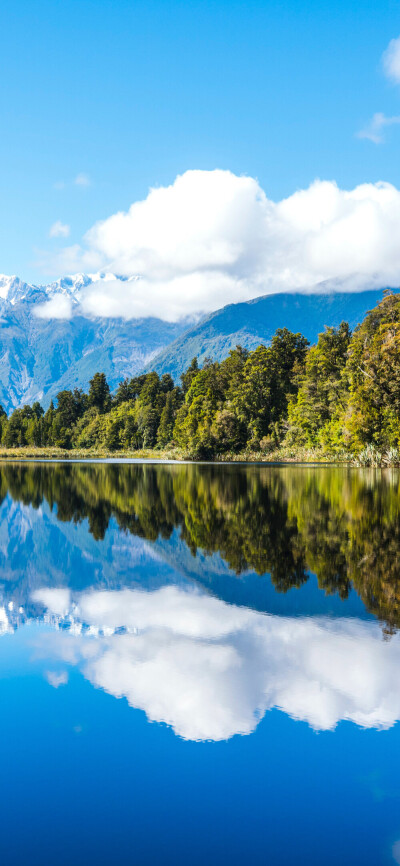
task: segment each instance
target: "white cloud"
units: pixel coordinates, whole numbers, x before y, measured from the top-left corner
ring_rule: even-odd
[[[388,117],[381,113],[375,113],[368,125],[357,133],[357,137],[361,139],[367,139],[377,144],[382,143],[384,139],[383,131],[385,127],[400,124],[400,116],[394,116]]]
[[[85,187],[87,187],[91,185],[91,181],[89,176],[85,173],[79,173],[75,178],[74,180],[74,184],[78,186]]]
[[[47,680],[51,686],[57,689],[62,685],[68,684],[68,673],[65,671],[55,672],[57,671],[47,671],[45,674]]]
[[[32,596],[32,600],[44,606],[56,615],[63,616],[67,614],[70,605],[71,595],[69,589],[59,588],[42,588],[33,592]]]
[[[187,171],[170,186],[151,190],[145,200],[134,203],[128,212],[120,212],[94,225],[85,235],[83,245],[68,247],[46,264],[63,271],[106,271],[122,275],[126,280],[100,280],[83,290],[77,299],[82,313],[127,317],[154,315],[172,321],[186,315],[215,310],[228,303],[243,301],[278,291],[311,290],[319,283],[329,281],[345,290],[400,285],[400,191],[390,183],[363,184],[352,190],[342,190],[332,181],[315,181],[311,186],[277,202],[268,199],[256,179],[239,177],[228,171]]]
[[[400,37],[392,39],[384,53],[382,59],[384,71],[387,77],[396,83],[400,83]]]
[[[51,299],[43,304],[38,304],[35,308],[35,314],[38,318],[49,319],[70,319],[72,315],[72,302],[70,298],[63,294],[55,294]]]
[[[51,227],[49,231],[49,237],[54,238],[60,237],[65,238],[69,236],[70,232],[70,226],[61,222],[60,220],[57,220]]]
[[[195,740],[222,740],[237,734],[250,734],[268,710],[276,707],[296,719],[305,721],[316,730],[331,730],[341,720],[348,720],[366,728],[388,728],[400,719],[400,691],[397,683],[400,660],[400,635],[394,635],[389,642],[383,641],[380,626],[376,623],[349,619],[293,618],[265,615],[192,591],[185,591],[176,587],[166,587],[152,592],[125,590],[114,592],[86,592],[77,597],[73,609],[73,634],[67,634],[64,629],[43,637],[46,655],[50,653],[69,664],[77,664],[92,683],[117,697],[126,697],[131,706],[145,711],[149,719],[168,723],[183,738]],[[58,589],[46,589],[36,594],[54,615],[63,607]],[[78,633],[77,620],[90,627],[90,634]]]

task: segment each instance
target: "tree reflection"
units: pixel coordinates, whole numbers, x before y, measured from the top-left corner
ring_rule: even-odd
[[[205,465],[29,464],[4,464],[0,469],[0,500],[8,494],[15,500],[38,508],[45,499],[59,520],[78,523],[87,520],[90,533],[98,540],[103,539],[112,518],[122,530],[151,541],[161,537],[167,540],[176,528],[194,557],[199,548],[207,555],[217,552],[238,576],[249,569],[260,575],[270,574],[277,591],[282,592],[301,585],[315,572],[320,587],[328,594],[337,593],[344,599],[353,586],[369,610],[385,623],[388,632],[400,627],[400,475],[395,471],[356,470],[344,467],[278,467]]]

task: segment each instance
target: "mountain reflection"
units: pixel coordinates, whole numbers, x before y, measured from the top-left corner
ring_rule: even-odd
[[[350,619],[296,618],[270,616],[235,606],[196,591],[186,591],[173,586],[151,592],[130,590],[111,592],[92,591],[73,596],[66,590],[46,588],[35,591],[33,599],[60,628],[50,633],[40,634],[35,649],[54,662],[77,666],[92,684],[119,698],[125,697],[131,706],[142,709],[150,720],[168,723],[182,738],[194,740],[223,740],[237,734],[250,734],[268,710],[277,708],[318,730],[332,730],[340,720],[349,720],[365,728],[388,728],[400,718],[400,693],[397,686],[400,663],[400,636],[396,635],[389,641],[383,641],[378,624]],[[51,685],[58,687],[68,681],[67,671],[47,671],[46,677]]]
[[[90,535],[96,543],[105,538],[111,519],[127,534],[153,542],[171,538],[176,533],[190,556],[219,554],[227,567],[239,576],[250,570],[260,575],[270,574],[275,589],[281,593],[305,583],[312,572],[316,575],[319,587],[327,594],[337,593],[344,600],[353,587],[370,612],[383,621],[385,630],[391,634],[400,624],[400,477],[398,473],[333,467],[302,467],[117,464],[4,464],[0,470],[0,497],[38,509],[46,502],[56,521],[75,525],[86,521]],[[10,540],[11,521],[8,517],[0,539],[0,576],[15,553]],[[57,582],[65,569],[61,562]]]

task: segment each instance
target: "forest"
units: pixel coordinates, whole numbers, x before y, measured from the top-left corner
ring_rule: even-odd
[[[115,393],[111,392],[104,373],[98,372],[92,377],[87,394],[80,389],[60,391],[45,413],[39,402],[16,409],[8,416],[0,406],[1,445],[6,448],[55,446],[64,449],[104,449],[110,452],[168,448],[195,459],[259,452],[268,455],[281,449],[315,448],[330,454],[358,455],[366,464],[383,453],[389,462],[399,462],[400,444],[400,295],[387,291],[383,299],[352,333],[346,321],[336,328],[327,327],[312,347],[301,333],[293,333],[285,328],[277,330],[269,346],[262,345],[250,352],[238,345],[220,364],[208,358],[200,369],[195,357],[177,385],[168,374],[151,372],[121,381]]]

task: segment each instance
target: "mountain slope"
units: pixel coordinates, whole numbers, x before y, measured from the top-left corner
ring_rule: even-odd
[[[89,380],[96,371],[104,371],[112,389],[125,377],[135,375],[162,348],[187,329],[188,322],[170,323],[154,318],[129,320],[104,318],[88,318],[75,313],[70,319],[41,318],[37,316],[38,305],[59,296],[68,298],[74,308],[78,291],[93,280],[93,276],[77,275],[45,287],[31,286],[14,277],[0,277],[0,402],[8,412],[17,406],[39,400],[45,408],[60,389],[78,387],[87,388]]]
[[[195,355],[201,364],[207,356],[219,361],[228,355],[230,349],[239,344],[251,350],[260,344],[269,342],[277,328],[287,327],[291,331],[303,333],[312,344],[325,326],[338,326],[342,320],[348,321],[352,329],[362,320],[366,312],[377,304],[382,298],[382,290],[370,290],[362,292],[352,293],[337,292],[305,294],[299,293],[274,294],[243,303],[229,305],[213,313],[178,337],[171,345],[160,351],[145,368],[169,373],[176,381]]]
[[[159,373],[170,372],[176,381],[196,354],[201,364],[207,355],[221,361],[237,343],[253,350],[261,342],[268,342],[279,326],[304,333],[312,343],[325,325],[337,325],[345,318],[353,328],[382,297],[381,290],[356,293],[278,294],[243,303],[230,305],[202,319],[194,326],[187,321],[172,323],[153,317],[127,320],[119,318],[90,317],[82,315],[80,301],[83,291],[98,281],[111,281],[120,279],[111,274],[77,274],[59,280],[47,286],[36,286],[25,283],[16,277],[0,276],[0,402],[8,412],[17,406],[39,400],[45,408],[62,388],[87,387],[90,379],[96,371],[104,371],[113,390],[120,380],[145,370],[156,369]],[[52,318],[40,316],[43,304],[54,303],[51,313]],[[68,318],[58,318],[61,303],[68,309]]]

